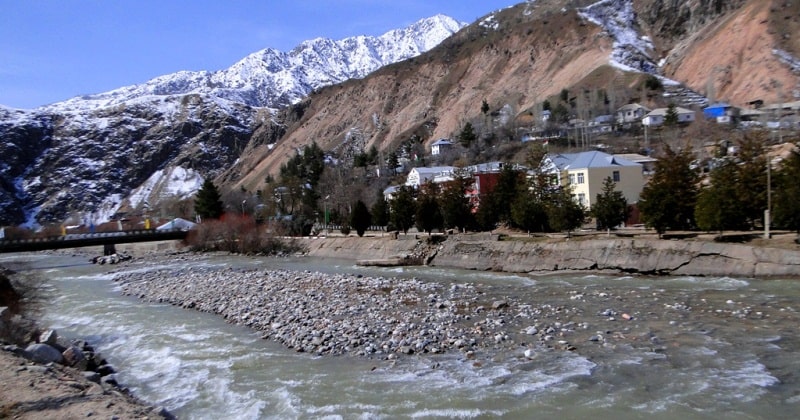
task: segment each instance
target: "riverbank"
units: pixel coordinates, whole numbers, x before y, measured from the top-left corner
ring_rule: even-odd
[[[159,409],[155,409],[121,391],[108,389],[97,383],[88,379],[78,370],[57,364],[38,364],[11,352],[0,349],[0,418],[23,419],[76,419],[81,418],[126,419],[171,418]]]
[[[165,410],[152,407],[130,395],[126,390],[117,386],[113,368],[85,342],[69,343],[51,330],[40,334],[36,322],[20,315],[25,306],[21,304],[32,299],[30,290],[17,290],[9,278],[13,273],[0,268],[0,418],[29,419],[73,419],[91,417],[126,419],[173,418]],[[24,345],[19,348],[14,342]]]
[[[401,235],[396,239],[387,236],[362,238],[352,237],[308,238],[301,241],[310,256],[324,258],[343,258],[355,260],[391,260],[411,256],[432,266],[515,273],[535,273],[569,271],[604,272],[656,275],[722,276],[750,277],[800,277],[800,245],[781,240],[782,247],[776,247],[714,242],[709,240],[666,240],[642,237],[628,238],[595,236],[590,238],[561,238],[554,240],[535,240],[528,238],[501,239],[499,235],[475,234],[466,235],[434,236],[435,242],[426,235]]]

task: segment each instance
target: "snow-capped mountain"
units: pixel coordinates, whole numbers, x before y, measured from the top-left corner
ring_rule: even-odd
[[[465,25],[446,16],[438,15],[417,22],[406,28],[390,31],[378,37],[357,36],[337,41],[320,38],[303,42],[291,51],[283,52],[268,48],[249,55],[227,69],[216,71],[182,72],[161,76],[142,84],[128,86],[103,93],[78,97],[32,110],[23,110],[0,107],[0,217],[0,225],[58,223],[71,213],[82,213],[99,223],[123,207],[135,209],[147,199],[153,205],[171,190],[180,191],[182,196],[193,193],[185,190],[186,184],[197,188],[204,177],[215,176],[238,159],[256,128],[272,124],[274,110],[296,103],[315,89],[354,78],[360,78],[383,66],[416,56],[434,47]]]
[[[299,101],[315,89],[355,78],[361,78],[383,66],[413,57],[431,49],[465,25],[447,16],[438,15],[419,21],[406,28],[390,31],[378,37],[358,36],[337,40],[321,38],[305,41],[290,51],[284,52],[269,48],[251,54],[226,69],[215,71],[184,71],[157,77],[145,83],[124,87],[103,93],[78,97],[43,107],[46,111],[61,112],[67,110],[85,111],[118,105],[132,99],[154,95],[173,95],[200,94],[212,96],[255,107],[280,108]]]

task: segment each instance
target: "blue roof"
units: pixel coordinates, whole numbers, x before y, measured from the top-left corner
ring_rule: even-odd
[[[452,145],[453,143],[453,142],[447,139],[442,138],[431,144],[433,145],[430,146],[443,145]]]

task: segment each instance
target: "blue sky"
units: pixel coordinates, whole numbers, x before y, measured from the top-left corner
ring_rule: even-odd
[[[304,40],[320,37],[338,39],[358,35],[378,35],[439,13],[470,23],[492,11],[515,4],[520,0],[332,0],[328,1],[294,0],[283,1],[255,0],[0,0],[0,104],[17,108],[32,108],[84,94],[104,92],[115,88],[144,82],[154,77],[182,70],[220,70],[229,66],[250,53],[270,47],[286,52]]]

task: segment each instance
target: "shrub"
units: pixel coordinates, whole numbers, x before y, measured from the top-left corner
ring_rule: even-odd
[[[302,251],[302,246],[296,242],[284,236],[285,228],[280,222],[258,225],[250,216],[226,215],[223,219],[206,221],[188,233],[187,242],[192,250],[204,252],[213,251],[222,251],[252,255],[256,254],[267,255],[275,255]]]

